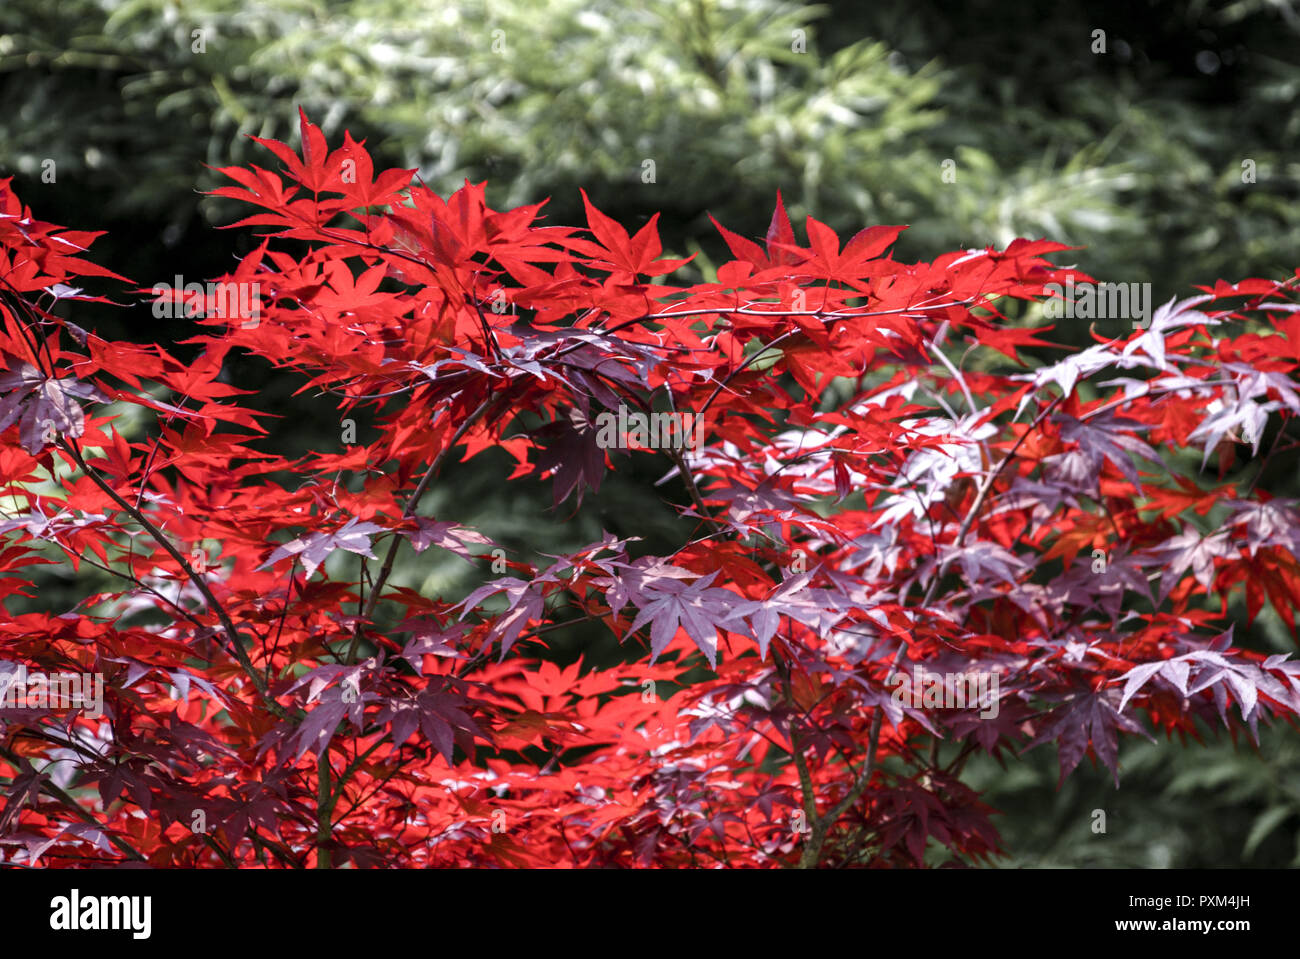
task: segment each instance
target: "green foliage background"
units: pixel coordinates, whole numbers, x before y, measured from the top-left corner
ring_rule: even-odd
[[[216,232],[239,214],[229,202],[200,195],[222,181],[205,166],[272,162],[245,134],[296,141],[299,103],[336,143],[344,128],[367,139],[379,165],[417,166],[428,185],[446,194],[468,179],[489,181],[489,202],[499,209],[548,197],[551,222],[581,221],[580,185],[604,211],[632,228],[662,210],[661,233],[669,253],[697,252],[695,280],[725,253],[706,215],[747,236],[763,233],[779,188],[796,224],[808,213],[849,234],[870,223],[910,223],[895,255],[928,259],[947,249],[1042,236],[1083,246],[1074,261],[1102,281],[1152,283],[1157,303],[1219,278],[1289,275],[1300,262],[1300,70],[1295,62],[1300,18],[1283,0],[967,3],[959,7],[937,0],[804,6],[772,0],[573,0],[448,3],[430,0],[4,0],[0,17],[0,163],[40,219],[110,232],[96,247],[105,264],[141,283],[219,275],[251,244],[247,231]],[[1224,866],[1300,864],[1300,751],[1293,729],[1265,731],[1261,743],[1124,743],[1122,789],[1085,764],[1058,792],[1054,754],[1040,750],[1002,769],[990,759],[971,763],[966,778],[1000,808],[1008,865]],[[582,508],[553,511],[545,484],[498,484],[507,457],[488,454],[453,471],[422,505],[425,513],[479,525],[524,559],[598,539],[600,529],[645,536],[647,550],[671,551],[687,534],[664,500],[684,498],[675,485],[653,486],[667,467],[648,456],[612,476]],[[227,369],[233,383],[260,391],[252,402],[283,417],[271,438],[285,452],[340,444],[330,398],[289,396],[293,385],[265,387],[265,369],[244,360]],[[160,321],[141,305],[125,310],[86,310],[77,320],[109,336],[177,342],[194,332],[182,321]],[[447,596],[463,594],[483,570],[426,555],[404,557],[393,581]],[[574,630],[548,640],[554,658],[600,660],[640,652],[612,648],[592,631]],[[1239,636],[1270,652],[1295,649],[1295,639],[1273,614]],[[1274,460],[1261,484],[1275,494],[1300,495],[1295,458]],[[64,612],[88,584],[47,579],[36,606]],[[1087,344],[1087,329],[1059,327],[1055,340]],[[1093,809],[1107,811],[1107,833],[1092,833]],[[41,180],[44,161],[55,161],[55,182]],[[1105,53],[1093,53],[1096,29],[1105,31]]]

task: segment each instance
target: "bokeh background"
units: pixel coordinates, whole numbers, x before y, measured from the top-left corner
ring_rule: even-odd
[[[253,243],[250,230],[215,230],[245,214],[232,203],[203,195],[224,181],[210,167],[273,161],[247,134],[296,142],[299,104],[336,144],[345,128],[368,143],[377,165],[412,167],[439,193],[487,179],[489,204],[501,209],[547,198],[550,223],[582,223],[581,186],[604,211],[633,229],[659,211],[666,255],[699,254],[683,278],[704,280],[725,253],[707,214],[743,235],[762,235],[780,188],[796,226],[810,213],[843,234],[873,223],[910,223],[894,255],[928,260],[947,250],[1043,236],[1083,247],[1068,260],[1102,281],[1151,283],[1156,303],[1220,278],[1287,277],[1300,263],[1300,13],[1289,0],[1075,2],[1071,0],[901,0],[803,5],[767,0],[497,0],[475,3],[400,0],[1,0],[0,5],[0,168],[41,220],[102,231],[96,259],[140,284],[219,276]],[[1006,866],[1300,866],[1300,737],[1290,728],[1264,731],[1259,744],[1207,735],[1205,743],[1123,741],[1121,788],[1086,763],[1058,790],[1055,750],[1039,749],[1001,767],[990,760],[969,764],[967,778],[999,810]],[[667,503],[685,498],[653,457],[636,457],[581,506],[552,507],[549,485],[499,482],[509,458],[488,453],[447,473],[429,503],[435,516],[479,526],[526,561],[599,539],[601,529],[646,537],[646,549],[670,552],[689,534]],[[279,418],[268,441],[283,453],[340,446],[339,417],[329,396],[291,395],[298,385],[244,359],[225,372]],[[186,320],[155,320],[148,304],[117,289],[121,310],[76,303],[77,322],[106,336],[177,344],[197,331]],[[393,582],[458,599],[482,573],[459,559],[403,556]],[[597,663],[629,655],[594,630],[550,636],[546,656]],[[1269,610],[1250,630],[1238,608],[1238,638],[1260,651],[1295,651],[1296,639]],[[29,607],[64,612],[95,584],[53,572]],[[1259,482],[1274,495],[1300,495],[1296,458],[1277,458]],[[1086,322],[1063,321],[1050,338],[1079,347],[1090,342]],[[1106,811],[1106,833],[1093,833],[1094,809]]]

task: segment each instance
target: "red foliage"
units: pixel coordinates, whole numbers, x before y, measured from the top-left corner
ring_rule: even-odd
[[[94,235],[38,222],[0,180],[0,483],[6,591],[33,597],[32,567],[52,563],[107,569],[122,586],[59,615],[5,611],[0,630],[9,672],[103,674],[103,707],[56,708],[33,692],[0,708],[3,861],[67,866],[143,859],[156,866],[706,865],[914,865],[938,856],[976,863],[998,849],[987,806],[958,779],[967,755],[1057,743],[1063,778],[1087,754],[1117,770],[1118,733],[1197,734],[1196,717],[1236,728],[1300,709],[1300,666],[1233,647],[1226,599],[1241,586],[1252,619],[1267,601],[1291,624],[1300,588],[1300,512],[1246,483],[1222,481],[1235,452],[1290,449],[1283,428],[1299,410],[1300,315],[1289,284],[1255,279],[1159,307],[1146,327],[1030,370],[1019,351],[1052,345],[1013,319],[1067,276],[1043,257],[1067,248],[1041,240],[906,265],[885,254],[901,227],[869,227],[845,243],[811,216],[801,246],[779,201],[763,246],[719,227],[734,256],[711,283],[675,287],[652,220],[632,236],[586,200],[588,229],[537,225],[541,204],[500,213],[486,206],[482,183],[441,199],[397,169],[375,176],[366,150],[349,138],[334,152],[304,116],[301,159],[280,142],[262,141],[285,169],[226,168],[235,185],[216,192],[259,208],[242,222],[271,232],[222,282],[252,294],[253,314],[237,315],[213,292],[152,291],[199,312],[201,358],[187,366],[159,347],[107,341],[54,314],[57,300],[91,300],[73,282],[117,277],[86,258]],[[495,545],[479,532],[418,510],[449,457],[504,446],[518,461],[514,474],[553,478],[556,502],[577,498],[628,459],[609,440],[658,450],[683,480],[683,549],[660,558],[610,536],[542,569],[515,563],[458,603],[387,585],[399,545],[451,550],[475,562]],[[230,351],[245,351],[376,420],[375,441],[290,460],[268,449],[260,416],[218,377]],[[545,659],[548,626],[591,619],[646,651],[623,668],[560,668]],[[700,416],[702,445],[681,449],[618,433],[605,414],[620,409]],[[929,684],[904,697],[920,671],[980,679],[988,699],[960,705]],[[360,583],[326,560],[341,549],[366,560]],[[124,437],[114,422],[136,405],[147,435]],[[301,258],[282,251],[284,239],[308,244]],[[1218,482],[1199,472],[1217,454]]]

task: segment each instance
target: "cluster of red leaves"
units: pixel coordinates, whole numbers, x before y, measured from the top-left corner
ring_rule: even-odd
[[[270,232],[223,282],[255,290],[256,323],[198,300],[200,359],[186,366],[157,346],[105,341],[55,313],[90,297],[71,282],[115,276],[84,258],[94,236],[38,222],[0,180],[0,530],[7,605],[35,595],[29,566],[99,567],[121,585],[58,614],[5,612],[0,624],[4,677],[17,668],[103,674],[103,711],[0,702],[0,860],[61,866],[142,860],[156,866],[737,865],[909,865],[946,857],[976,863],[998,850],[987,806],[958,778],[968,755],[1056,743],[1063,777],[1087,754],[1117,770],[1118,733],[1198,735],[1198,719],[1237,728],[1300,711],[1300,666],[1232,647],[1226,601],[1243,586],[1251,618],[1268,602],[1289,622],[1300,593],[1300,515],[1295,504],[1222,479],[1237,446],[1291,448],[1284,429],[1299,411],[1300,317],[1289,284],[1254,279],[1160,307],[1147,327],[1030,369],[1017,351],[1052,346],[1014,319],[1065,275],[1043,257],[1066,247],[1027,240],[906,265],[885,254],[901,227],[869,227],[845,243],[811,217],[801,246],[779,202],[763,245],[719,228],[733,255],[710,283],[672,286],[653,220],[632,236],[587,201],[587,229],[538,225],[540,204],[500,213],[487,207],[481,183],[442,199],[397,169],[375,176],[367,152],[349,137],[335,151],[303,116],[302,153],[262,140],[284,169],[229,168],[223,194],[260,210],[242,222]],[[665,453],[682,486],[683,549],[653,557],[610,535],[541,569],[515,562],[504,576],[487,571],[485,534],[420,510],[448,458],[504,446],[522,475],[552,479],[557,503],[593,488],[626,458],[597,442],[596,418],[620,407],[704,416],[704,445]],[[231,350],[253,354],[377,424],[375,441],[289,460],[268,450],[260,418],[219,375]],[[460,602],[388,585],[399,548],[450,550],[484,567],[482,586]],[[645,653],[619,669],[559,668],[544,658],[548,629],[593,619]],[[896,673],[993,676],[996,702],[941,709],[895,696]],[[340,579],[339,549],[362,557],[362,577]],[[130,406],[143,434],[115,426]],[[1201,472],[1217,452],[1218,484]]]

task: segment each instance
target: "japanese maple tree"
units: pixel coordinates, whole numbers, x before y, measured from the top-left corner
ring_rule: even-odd
[[[1067,275],[1045,257],[1070,249],[1041,239],[903,264],[887,253],[902,226],[870,226],[846,241],[811,216],[801,243],[779,201],[763,243],[717,227],[733,256],[708,283],[673,285],[686,260],[664,259],[654,219],[632,235],[586,200],[586,228],[542,224],[542,204],[495,212],[478,183],[441,198],[398,169],[375,174],[364,146],[347,136],[335,150],[303,115],[301,153],[264,139],[280,169],[230,167],[220,195],[248,204],[262,240],[220,283],[255,291],[255,317],[231,315],[207,293],[164,293],[196,316],[198,360],[183,364],[160,346],[108,341],[74,323],[77,304],[134,288],[88,256],[96,235],[41,223],[0,180],[0,461],[4,668],[104,675],[103,714],[26,699],[0,707],[0,859],[61,866],[141,861],[156,866],[879,866],[985,862],[1000,849],[988,806],[960,779],[967,757],[1056,744],[1063,779],[1087,756],[1117,772],[1119,734],[1198,736],[1206,723],[1246,730],[1300,710],[1300,665],[1234,646],[1228,599],[1242,589],[1251,620],[1270,603],[1293,630],[1300,579],[1297,505],[1225,475],[1235,456],[1291,449],[1286,428],[1299,411],[1300,314],[1290,281],[1221,282],[1158,308],[1145,327],[1064,351],[1021,319]],[[601,416],[618,410],[700,417],[702,443],[652,448],[680,491],[681,549],[658,556],[612,534],[540,567],[500,557],[488,535],[425,507],[447,462],[503,447],[516,461],[510,476],[550,479],[556,504],[576,505],[629,455],[599,440]],[[262,415],[220,376],[226,357],[242,350],[375,423],[377,439],[289,459],[269,447]],[[451,550],[482,571],[467,597],[432,596],[388,582],[402,550]],[[47,563],[108,572],[118,585],[67,610],[15,613],[36,595],[32,573]],[[546,658],[549,632],[580,621],[598,622],[630,650],[626,665],[560,667]],[[899,676],[993,677],[992,695],[958,707],[896,695]],[[148,428],[123,436],[118,419],[132,405]]]

